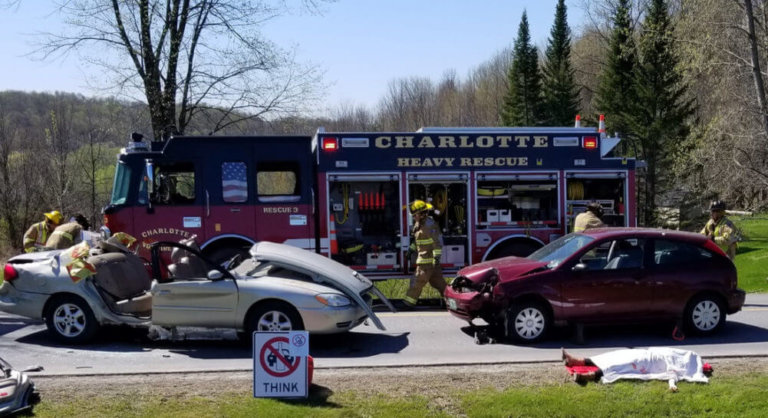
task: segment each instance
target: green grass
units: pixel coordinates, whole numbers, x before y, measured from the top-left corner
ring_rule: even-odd
[[[78,397],[76,393],[65,401],[53,404],[44,400],[33,409],[36,417],[68,416],[89,417],[247,417],[258,416],[281,417],[399,417],[443,416],[496,417],[642,416],[646,417],[673,416],[761,417],[768,413],[768,399],[765,395],[768,377],[755,374],[746,374],[742,376],[714,377],[709,384],[679,383],[679,393],[668,392],[666,382],[659,381],[643,382],[625,381],[610,385],[590,384],[584,387],[568,382],[551,384],[512,387],[502,391],[492,388],[460,390],[461,382],[456,382],[457,389],[441,395],[436,399],[417,394],[407,396],[379,393],[373,396],[356,391],[344,391],[336,392],[320,386],[313,386],[308,399],[296,400],[255,399],[250,396],[250,388],[243,388],[235,394],[201,397],[168,398],[160,394],[138,397],[127,394],[116,398],[92,396],[85,400]]]
[[[739,247],[734,261],[737,267],[739,280],[739,287],[748,292],[768,292],[768,217],[764,214],[759,216],[747,217],[737,217],[731,218],[743,233],[743,241],[739,243]]]

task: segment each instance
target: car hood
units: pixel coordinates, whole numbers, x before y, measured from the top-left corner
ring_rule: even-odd
[[[272,263],[302,270],[316,278],[319,282],[329,284],[343,292],[358,304],[364,310],[379,329],[385,330],[385,328],[361,295],[367,293],[371,293],[385,303],[391,311],[396,311],[390,302],[373,284],[369,279],[362,274],[325,256],[289,245],[263,241],[254,245],[249,252],[252,257],[260,261],[268,261]]]
[[[461,269],[457,275],[464,277],[471,282],[479,284],[490,280],[497,275],[500,282],[514,280],[526,275],[531,272],[545,268],[547,263],[530,259],[517,257],[506,257],[477,264]]]

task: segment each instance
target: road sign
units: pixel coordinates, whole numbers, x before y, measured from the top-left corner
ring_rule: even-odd
[[[307,362],[309,343],[309,336],[307,331],[292,331],[288,332],[254,332],[253,338],[254,397],[308,397]]]

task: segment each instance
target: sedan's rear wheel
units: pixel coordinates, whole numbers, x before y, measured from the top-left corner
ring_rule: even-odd
[[[268,302],[256,307],[249,316],[249,321],[246,328],[251,333],[255,331],[266,332],[281,332],[303,330],[304,326],[300,316],[294,307],[286,303],[280,302]]]
[[[726,315],[721,301],[716,297],[709,295],[701,295],[691,300],[686,308],[685,318],[688,330],[699,335],[708,335],[713,334],[720,330],[724,325]]]
[[[57,297],[49,306],[46,316],[46,325],[48,330],[57,339],[62,342],[78,344],[87,342],[91,340],[98,330],[99,326],[90,307],[82,298],[72,295]]]
[[[533,343],[541,340],[549,330],[551,322],[549,318],[548,313],[540,304],[533,302],[523,302],[525,303],[515,304],[508,310],[506,318],[506,326],[507,336],[519,342],[526,343]]]

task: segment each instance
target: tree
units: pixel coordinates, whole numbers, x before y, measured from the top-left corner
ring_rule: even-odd
[[[665,192],[672,181],[671,170],[673,159],[680,149],[680,145],[689,133],[689,119],[694,113],[694,101],[687,96],[687,88],[678,69],[678,59],[675,51],[673,34],[666,0],[651,0],[641,30],[639,41],[639,65],[636,67],[634,89],[636,99],[630,103],[625,120],[639,147],[639,156],[648,164],[643,186],[641,202],[645,225],[653,225],[656,203],[659,194]]]
[[[513,62],[508,74],[509,87],[505,98],[501,116],[502,124],[506,126],[531,126],[538,125],[542,120],[541,89],[537,48],[531,44],[527,15],[524,11],[513,50]]]
[[[203,115],[209,118],[207,133],[217,132],[243,120],[293,112],[311,104],[319,78],[316,68],[297,65],[289,51],[285,51],[260,35],[259,29],[265,21],[286,12],[289,8],[284,2],[264,0],[139,0],[131,1],[104,0],[70,0],[62,3],[60,10],[65,17],[68,30],[61,34],[47,34],[41,51],[46,58],[53,54],[80,51],[87,61],[105,68],[115,77],[114,84],[121,92],[142,96],[148,105],[154,137],[159,138],[170,130],[184,132],[192,120]],[[315,11],[318,0],[304,0],[303,5]]]
[[[549,41],[545,55],[546,59],[542,69],[543,77],[542,90],[544,102],[544,113],[545,123],[552,126],[565,126],[571,123],[578,112],[579,104],[579,92],[574,81],[574,71],[570,63],[571,47],[571,38],[570,29],[567,23],[567,12],[564,0],[559,0],[556,9],[555,20],[550,35]]]
[[[625,120],[629,111],[629,104],[635,100],[634,86],[637,59],[630,14],[630,0],[618,0],[614,10],[607,61],[600,75],[600,80],[596,94],[594,107],[600,114],[605,114],[609,130],[627,134],[627,124]]]

